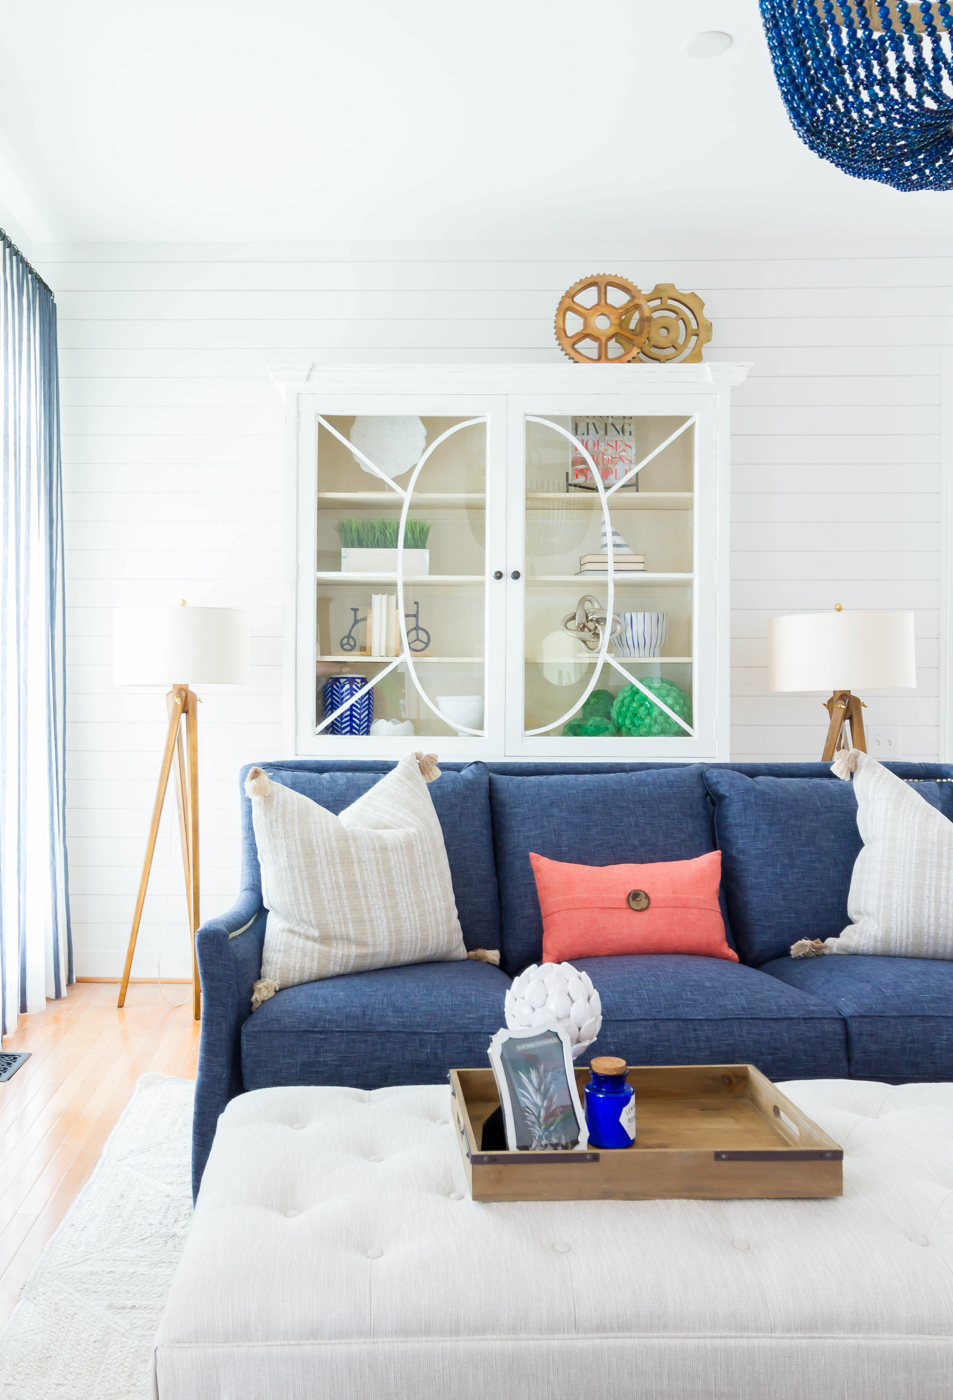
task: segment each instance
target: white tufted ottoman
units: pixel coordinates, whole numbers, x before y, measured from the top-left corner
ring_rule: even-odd
[[[785,1084],[785,1092],[845,1147],[845,1197],[814,1201],[684,1201],[475,1204],[468,1197],[444,1086],[363,1091],[331,1088],[274,1089],[245,1094],[230,1103],[219,1125],[187,1243],[154,1349],[159,1400],[810,1400],[939,1400],[953,1396],[953,1085],[902,1086],[843,1081]]]

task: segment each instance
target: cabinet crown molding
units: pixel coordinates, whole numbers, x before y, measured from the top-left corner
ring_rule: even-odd
[[[577,390],[587,395],[624,393],[633,389],[654,392],[713,392],[743,384],[753,366],[745,362],[710,362],[668,365],[638,363],[622,365],[587,365],[563,362],[553,363],[362,364],[324,365],[286,363],[270,367],[269,373],[284,397],[316,393],[395,393],[414,392],[468,394],[570,393]]]

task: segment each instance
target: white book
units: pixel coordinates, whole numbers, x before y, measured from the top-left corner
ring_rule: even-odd
[[[371,655],[378,656],[382,655],[381,640],[381,616],[382,612],[381,603],[382,595],[372,594],[371,599]]]
[[[386,654],[392,657],[398,655],[397,638],[397,602],[396,595],[387,595],[387,647]]]

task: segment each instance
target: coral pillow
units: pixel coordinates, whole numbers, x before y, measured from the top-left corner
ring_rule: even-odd
[[[636,954],[683,953],[739,961],[736,953],[728,946],[719,901],[721,851],[715,851],[693,859],[647,864],[621,864],[597,867],[560,862],[530,852],[543,921],[543,957],[546,962],[560,962],[579,957]]]

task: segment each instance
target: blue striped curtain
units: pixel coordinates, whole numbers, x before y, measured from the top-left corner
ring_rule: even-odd
[[[72,977],[65,822],[65,688],[63,514],[60,444],[56,309],[51,292],[0,230],[0,431],[2,435],[2,497],[0,501],[0,981],[2,985],[2,1033],[16,1029],[18,1014],[44,1008],[47,998],[62,998]]]

